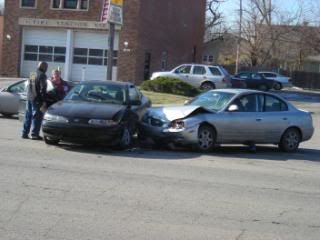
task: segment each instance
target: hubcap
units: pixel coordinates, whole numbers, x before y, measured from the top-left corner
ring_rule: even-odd
[[[199,147],[204,150],[208,150],[212,146],[213,142],[213,137],[211,132],[207,130],[202,130],[199,134],[198,139],[199,143]]]
[[[292,131],[288,132],[285,138],[285,141],[287,146],[290,150],[294,149],[298,146],[299,142],[299,136],[296,132]]]
[[[213,89],[213,86],[212,85],[207,83],[208,84],[203,84],[203,89],[207,89],[208,90]]]

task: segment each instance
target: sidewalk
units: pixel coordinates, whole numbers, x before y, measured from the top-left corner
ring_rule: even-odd
[[[284,88],[282,91],[290,92],[295,93],[302,93],[309,94],[314,95],[312,94],[319,96],[320,94],[320,90],[313,90],[305,89],[298,87],[294,86],[290,88]]]

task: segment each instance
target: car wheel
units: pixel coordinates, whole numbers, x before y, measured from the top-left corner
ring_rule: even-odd
[[[214,130],[212,127],[205,125],[200,127],[198,131],[198,138],[197,149],[202,152],[207,152],[213,149],[215,142],[216,135]]]
[[[301,135],[298,129],[294,128],[288,128],[282,136],[279,146],[280,149],[285,152],[295,152],[298,148],[301,141]]]
[[[206,90],[210,90],[215,89],[215,85],[213,83],[209,82],[206,82],[201,85],[201,89]]]
[[[275,83],[273,87],[275,90],[281,90],[282,88],[282,87],[281,83]]]
[[[125,127],[122,132],[119,144],[120,149],[125,149],[130,147],[132,143],[132,135],[128,127]]]
[[[262,84],[258,86],[258,89],[261,91],[267,91],[268,90],[268,86],[264,84]]]
[[[58,145],[59,141],[59,139],[52,139],[45,136],[44,135],[44,140],[46,144],[51,145]]]

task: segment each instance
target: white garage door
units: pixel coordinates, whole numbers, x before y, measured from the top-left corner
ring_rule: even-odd
[[[66,50],[66,44],[67,32],[63,30],[57,30],[35,29],[24,29],[23,34],[22,54],[21,65],[21,77],[29,77],[31,72],[35,72],[37,65],[39,61],[45,61],[49,63],[48,75],[50,75],[52,69],[59,68],[63,71],[65,66]]]
[[[79,31],[74,33],[73,60],[71,72],[72,80],[76,80],[75,81],[84,79],[85,80],[106,80],[107,72],[107,57],[108,39],[108,35],[105,33],[83,32]],[[117,62],[118,38],[118,34],[116,34],[115,41],[115,48],[113,74],[113,79],[117,79],[117,70],[116,66]]]

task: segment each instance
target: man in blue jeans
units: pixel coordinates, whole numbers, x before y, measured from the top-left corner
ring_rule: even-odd
[[[29,133],[32,125],[31,138],[33,140],[42,140],[42,137],[40,135],[40,131],[42,123],[44,113],[41,111],[44,106],[46,102],[47,80],[46,72],[49,65],[45,62],[40,62],[38,65],[37,72],[35,76],[31,76],[29,80],[27,92],[27,103],[25,117],[22,134],[22,138],[27,139],[29,138]]]

